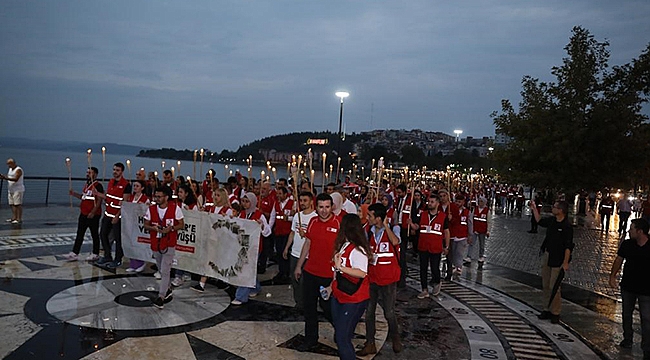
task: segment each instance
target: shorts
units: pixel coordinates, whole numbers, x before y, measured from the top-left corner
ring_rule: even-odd
[[[15,206],[22,205],[23,201],[23,199],[24,191],[18,191],[14,192],[9,192],[8,195],[8,201],[10,206]]]

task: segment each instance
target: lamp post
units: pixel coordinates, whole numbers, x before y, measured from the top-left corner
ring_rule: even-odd
[[[460,136],[463,132],[462,130],[458,129],[457,129],[453,131],[456,136],[456,142],[459,142],[459,138]]]
[[[335,93],[336,96],[340,98],[340,111],[339,118],[338,137],[337,152],[337,156],[340,156],[341,152],[342,138],[342,124],[343,108],[344,98],[348,97],[349,93],[344,91],[340,91]],[[337,175],[337,179],[338,181],[338,177]]]
[[[489,168],[488,172],[491,176],[492,168],[492,153],[494,149],[494,147],[490,147],[488,148],[489,154],[488,153],[489,161]]]

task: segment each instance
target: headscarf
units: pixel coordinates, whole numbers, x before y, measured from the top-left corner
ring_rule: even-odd
[[[337,192],[335,192],[329,195],[332,197],[334,210],[333,212],[335,215],[339,215],[341,211],[342,210],[343,210],[342,206],[343,202],[343,198],[341,194]]]
[[[387,198],[388,202],[387,210],[393,207],[393,203],[394,203],[393,199],[391,195],[387,193],[386,193],[382,196]]]
[[[257,198],[255,194],[251,192],[247,192],[244,196],[250,201],[251,205],[249,209],[245,209],[245,210],[247,217],[254,213],[256,211],[257,207]]]

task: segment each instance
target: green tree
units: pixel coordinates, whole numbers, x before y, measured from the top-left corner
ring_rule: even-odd
[[[407,145],[401,148],[402,157],[401,161],[408,165],[413,165],[420,166],[425,163],[425,155],[421,148],[417,146],[413,145]]]
[[[522,81],[521,101],[517,111],[509,100],[502,100],[501,111],[492,114],[497,133],[509,136],[512,141],[505,147],[494,151],[494,160],[500,172],[510,181],[571,190],[609,186],[628,188],[636,183],[630,179],[630,172],[639,169],[635,176],[645,176],[644,183],[648,180],[641,169],[647,169],[649,163],[642,150],[648,146],[648,131],[647,116],[642,113],[642,105],[648,101],[649,46],[640,57],[631,63],[609,69],[608,61],[609,57],[608,42],[599,42],[584,28],[574,26],[569,43],[565,48],[568,56],[564,58],[561,66],[553,67],[551,71],[555,78],[554,82],[541,82],[535,78],[526,75]]]

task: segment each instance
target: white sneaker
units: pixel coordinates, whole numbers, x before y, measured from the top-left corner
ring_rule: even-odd
[[[88,261],[95,261],[99,259],[99,255],[95,254],[92,254],[91,252],[91,254],[87,256],[85,260]]]
[[[191,280],[191,274],[189,273],[184,273],[182,277],[183,281],[187,281]]]
[[[249,296],[250,298],[254,298],[258,296],[259,295],[259,291],[258,293],[250,293]]]
[[[463,275],[462,274],[462,268],[456,268],[455,271],[455,273],[459,276]]]
[[[73,252],[71,252],[66,255],[65,256],[66,260],[70,262],[78,261],[78,255]]]
[[[441,284],[439,283],[437,284],[435,284],[433,288],[433,292],[432,295],[434,296],[438,296],[440,292],[441,288]]]
[[[125,270],[125,271],[129,273],[135,272],[137,270],[135,269],[130,267]]]
[[[234,305],[241,305],[244,303],[238,300],[235,299],[231,301],[231,304]]]
[[[175,277],[171,282],[172,286],[176,287],[181,286],[184,282],[184,280],[180,277]]]
[[[13,224],[19,224],[22,222],[19,220],[14,220],[10,222]]]
[[[139,267],[135,269],[135,272],[138,273],[142,272],[145,268],[146,267],[146,263],[145,263]]]
[[[483,256],[481,256],[478,261],[482,263],[485,261],[485,257]]]
[[[425,290],[421,292],[417,297],[419,299],[429,298],[429,294],[427,290]]]
[[[157,280],[161,280],[161,273],[158,271],[157,270],[154,274],[155,279]]]

